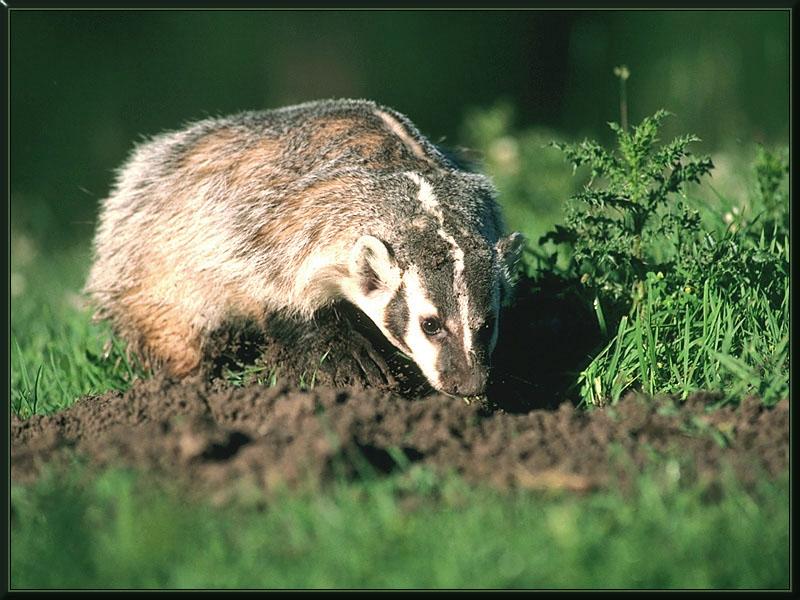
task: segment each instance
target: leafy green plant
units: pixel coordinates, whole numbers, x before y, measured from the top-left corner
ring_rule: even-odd
[[[789,296],[787,155],[758,146],[752,171],[756,184],[747,210],[735,210],[701,220],[698,202],[687,193],[705,182],[713,167],[710,157],[692,155],[688,146],[700,138],[686,134],[660,146],[657,133],[669,112],[660,110],[628,131],[624,118],[628,108],[622,98],[623,125],[609,123],[616,136],[616,148],[609,150],[589,139],[577,144],[554,143],[576,170],[587,167],[590,180],[568,200],[564,224],[558,225],[540,239],[540,244],[557,243],[568,252],[565,276],[593,306],[606,343],[581,372],[577,382],[582,400],[596,405],[615,401],[627,390],[635,387],[649,393],[672,392],[685,397],[696,388],[725,391],[725,399],[735,399],[754,392],[770,403],[788,396]],[[619,70],[622,91],[629,72]],[[720,206],[733,205],[723,197]]]
[[[781,207],[788,198],[788,190],[786,176],[789,172],[788,153],[783,151],[775,151],[767,149],[762,145],[757,145],[756,157],[754,166],[761,199],[767,209],[771,212],[781,213]]]
[[[568,202],[564,225],[558,225],[541,240],[570,245],[573,274],[578,276],[588,293],[619,316],[642,299],[643,283],[648,272],[671,273],[672,265],[683,253],[687,245],[695,241],[700,231],[700,216],[682,200],[686,184],[698,181],[713,168],[710,157],[694,156],[688,149],[689,144],[700,140],[690,135],[680,137],[661,147],[657,147],[659,125],[670,114],[662,110],[644,120],[629,132],[616,123],[609,123],[617,138],[618,148],[610,152],[594,141],[585,140],[578,144],[552,143],[562,151],[575,170],[586,165],[592,175],[583,189]]]
[[[773,237],[788,236],[789,231],[788,192],[788,175],[789,171],[788,148],[783,151],[772,151],[759,144],[757,148],[754,166],[758,187],[759,211],[756,217],[761,219],[764,230],[771,232]]]

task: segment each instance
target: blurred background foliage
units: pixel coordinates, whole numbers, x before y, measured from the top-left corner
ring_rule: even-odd
[[[90,240],[98,201],[108,193],[114,171],[138,139],[198,118],[242,110],[274,107],[322,97],[367,97],[405,112],[432,140],[473,150],[501,184],[512,224],[524,229],[527,211],[542,217],[542,226],[530,226],[534,235],[559,216],[560,206],[575,186],[569,167],[556,149],[541,147],[552,139],[611,138],[606,122],[619,119],[619,87],[612,68],[624,62],[633,73],[628,82],[629,120],[633,123],[663,107],[677,115],[665,125],[664,140],[687,131],[702,137],[702,151],[719,152],[753,143],[782,144],[789,141],[789,15],[788,11],[283,11],[60,11],[15,11],[10,18],[12,227],[48,248]],[[503,189],[504,174],[518,186],[514,191]],[[723,159],[717,168],[737,170]]]

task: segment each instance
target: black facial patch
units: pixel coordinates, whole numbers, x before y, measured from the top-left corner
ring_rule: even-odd
[[[464,253],[464,261],[465,265],[464,276],[470,299],[470,314],[477,316],[492,315],[493,296],[496,284],[497,274],[495,268],[495,262],[492,250],[483,239],[473,236],[464,236],[459,241]]]
[[[403,349],[410,352],[403,342],[407,328],[409,318],[409,314],[404,285],[401,284],[387,306],[384,323],[387,329],[399,342],[403,344]]]
[[[417,268],[423,290],[433,305],[437,308],[439,317],[445,320],[459,314],[453,286],[454,263],[450,244],[438,234],[438,226],[432,225],[428,228],[419,231],[410,244],[410,260]]]
[[[423,232],[419,237],[418,247],[412,260],[418,267],[422,285],[431,302],[438,308],[440,317],[444,320],[454,319],[460,322],[461,318],[460,307],[454,280],[455,272],[454,247],[441,236],[437,228]],[[469,314],[475,317],[492,313],[492,300],[495,284],[496,275],[492,250],[481,236],[467,233],[460,227],[448,227],[444,230],[455,242],[463,253],[464,268],[461,275],[469,300]]]

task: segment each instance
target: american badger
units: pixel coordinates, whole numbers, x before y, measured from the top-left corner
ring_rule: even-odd
[[[508,292],[510,272],[519,255],[521,236],[505,236],[493,187],[487,177],[460,169],[398,112],[365,100],[326,100],[272,110],[205,119],[139,144],[119,171],[110,196],[102,202],[94,246],[95,258],[86,288],[97,308],[96,317],[110,320],[117,333],[151,366],[162,365],[171,375],[184,376],[200,369],[208,334],[233,315],[261,322],[277,310],[311,320],[318,309],[347,300],[368,316],[392,345],[413,360],[434,389],[456,396],[481,395],[487,382],[490,356],[497,340],[499,306]]]

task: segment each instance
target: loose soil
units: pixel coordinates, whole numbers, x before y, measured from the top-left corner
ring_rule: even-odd
[[[763,476],[780,476],[788,467],[788,399],[769,409],[753,397],[738,406],[705,412],[713,396],[698,394],[681,403],[668,398],[644,398],[631,393],[612,408],[583,410],[564,402],[557,410],[537,409],[521,415],[488,409],[438,394],[411,401],[394,394],[374,389],[317,388],[303,391],[289,385],[228,387],[202,382],[174,382],[163,379],[138,381],[128,392],[83,398],[66,411],[50,416],[12,417],[12,481],[32,481],[44,465],[70,461],[76,453],[95,467],[124,464],[186,482],[194,489],[222,501],[244,489],[273,490],[276,486],[311,485],[390,472],[409,463],[424,464],[442,473],[454,471],[469,481],[504,488],[553,488],[583,491],[627,481],[647,465],[658,465],[672,455],[673,470],[682,480],[719,482],[722,471],[728,468],[747,485]]]
[[[47,464],[58,468],[78,455],[95,467],[123,464],[185,482],[198,492],[222,499],[243,489],[270,490],[283,485],[320,485],[329,481],[391,472],[412,462],[443,472],[457,472],[468,481],[506,487],[585,490],[611,485],[626,485],[643,469],[670,459],[670,472],[681,480],[718,482],[727,468],[747,485],[764,476],[779,476],[788,469],[789,427],[788,399],[769,409],[753,397],[738,406],[706,411],[719,397],[698,393],[682,403],[670,398],[644,398],[631,393],[612,408],[586,410],[574,408],[566,388],[597,347],[600,333],[585,325],[597,321],[559,281],[534,283],[524,278],[513,307],[504,312],[486,401],[466,404],[463,400],[433,393],[412,363],[395,353],[365,316],[345,305],[331,307],[310,324],[275,315],[263,330],[239,322],[219,331],[212,342],[207,375],[177,383],[161,377],[137,381],[130,390],[83,398],[61,413],[22,420],[12,415],[12,481],[32,481]],[[242,368],[278,365],[279,384],[271,387],[252,382],[236,388],[219,377]],[[311,390],[298,389],[298,381],[315,384]]]

